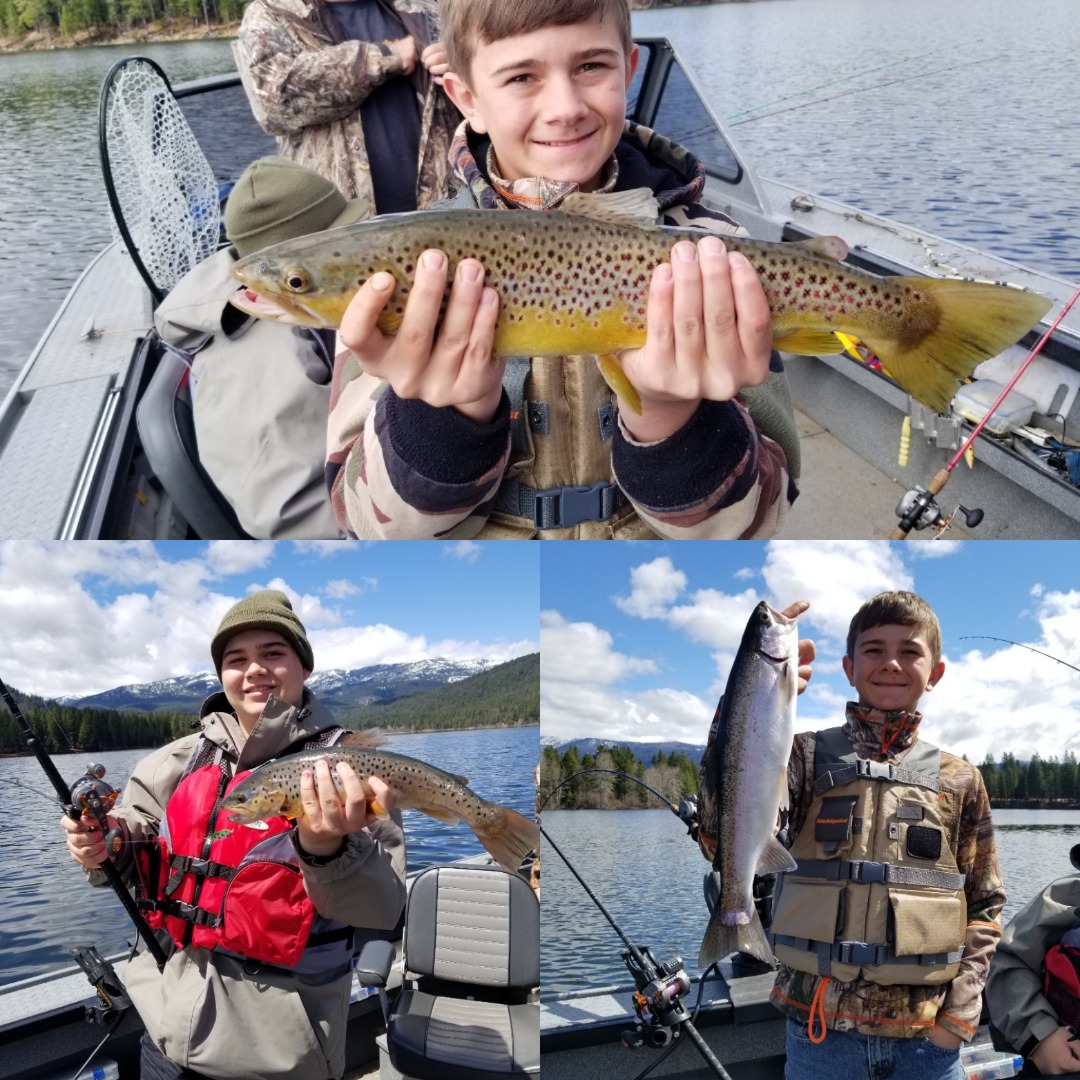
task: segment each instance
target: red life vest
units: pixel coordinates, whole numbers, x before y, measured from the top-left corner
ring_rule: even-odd
[[[1080,1027],[1080,948],[1062,941],[1048,949],[1044,961],[1044,993],[1047,1000],[1054,1009],[1062,1025]]]
[[[219,763],[197,766],[210,744],[200,739],[187,770],[167,804],[160,836],[138,862],[141,884],[139,904],[153,929],[165,929],[178,946],[225,950],[238,956],[316,974],[347,970],[351,950],[352,928],[319,916],[305,890],[297,852],[291,841],[289,821],[279,816],[253,826],[230,821],[220,806],[225,795],[248,775],[250,770],[234,775]]]

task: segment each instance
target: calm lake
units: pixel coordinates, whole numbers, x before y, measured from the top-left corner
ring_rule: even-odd
[[[543,812],[543,827],[629,938],[640,948],[648,945],[657,961],[680,955],[690,976],[699,974],[696,958],[709,916],[703,895],[703,880],[709,866],[675,814],[664,811],[547,811]],[[543,995],[578,989],[631,985],[631,976],[619,956],[625,944],[560,859],[549,848],[544,855],[541,934]],[[1004,922],[1051,880],[1072,872],[1068,850],[1080,840],[1080,811],[995,810],[994,815],[998,855],[1009,899],[1003,914]]]
[[[965,0],[908,0],[903,4],[871,4],[863,0],[759,0],[633,13],[636,34],[669,36],[718,115],[730,120],[732,136],[761,172],[890,216],[1080,282],[1080,110],[1073,63],[1080,42],[1080,17],[1074,0]],[[75,278],[111,236],[97,152],[97,99],[103,76],[117,59],[136,52],[156,60],[174,82],[233,69],[227,40],[0,55],[0,183],[0,267],[9,297],[0,312],[0,394],[2,398]]]
[[[108,887],[93,889],[86,884],[81,869],[70,859],[58,821],[61,813],[39,764],[31,757],[0,759],[0,789],[12,794],[20,811],[19,827],[0,831],[0,985],[71,964],[67,951],[71,944],[94,943],[103,955],[124,951],[135,932],[122,906]],[[533,771],[539,756],[539,728],[391,735],[385,749],[423,760],[452,773],[467,775],[476,793],[532,816],[535,806]],[[470,829],[462,824],[451,827],[412,810],[404,812],[409,870],[485,852]],[[106,780],[121,789],[134,764],[148,752],[144,750],[99,753],[92,759],[107,766]],[[62,776],[71,784],[85,769],[89,757],[65,755],[55,759]]]

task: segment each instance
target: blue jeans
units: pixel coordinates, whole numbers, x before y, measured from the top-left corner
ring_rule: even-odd
[[[857,1033],[828,1030],[823,1042],[816,1044],[809,1040],[806,1020],[787,1019],[785,1080],[964,1080],[965,1074],[960,1062],[959,1051],[942,1048],[922,1037],[906,1038],[861,1035]]]

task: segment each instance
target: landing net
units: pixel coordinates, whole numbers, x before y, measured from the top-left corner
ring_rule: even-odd
[[[218,248],[220,233],[220,210],[216,178],[161,70],[151,61],[135,57],[116,65],[103,86],[101,120],[102,162],[107,186],[113,186],[113,235],[126,246],[150,287],[163,296],[187,271]]]

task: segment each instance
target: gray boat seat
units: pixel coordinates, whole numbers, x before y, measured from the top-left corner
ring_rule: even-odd
[[[157,350],[161,356],[137,407],[136,424],[144,452],[154,474],[194,533],[202,539],[249,539],[234,511],[199,462],[194,427],[189,382],[190,369],[182,357],[161,347],[159,342]]]
[[[506,1080],[539,1074],[539,1004],[529,998],[539,983],[539,902],[528,882],[497,867],[446,866],[429,868],[414,880],[407,901],[403,944],[404,984],[387,1019],[387,1045],[391,1064],[404,1075],[421,1080]]]

